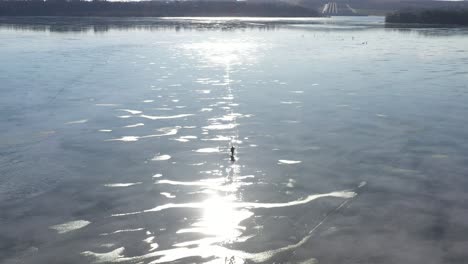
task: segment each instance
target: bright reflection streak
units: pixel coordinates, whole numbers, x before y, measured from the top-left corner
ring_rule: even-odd
[[[201,219],[187,228],[181,229],[176,233],[200,233],[210,237],[205,238],[195,241],[182,242],[175,245],[182,247],[190,245],[211,245],[217,243],[226,243],[235,242],[242,234],[245,229],[240,223],[255,214],[246,208],[239,207],[235,193],[242,184],[240,174],[240,166],[236,164],[232,164],[228,169],[227,184],[223,184],[224,190],[231,193],[223,197],[216,193],[200,204],[203,211],[203,215]],[[226,95],[221,99],[233,101],[234,97],[231,85],[231,70],[233,65],[240,65],[250,60],[255,60],[254,54],[258,54],[257,50],[259,46],[258,43],[241,40],[233,40],[229,41],[219,41],[215,42],[211,41],[187,44],[182,46],[182,48],[200,55],[205,63],[214,64],[225,68],[224,80],[214,83],[210,85],[222,85],[226,90]],[[235,129],[237,125],[236,119],[243,115],[234,113],[230,108],[226,108],[227,112],[224,116],[209,119],[209,125],[202,128],[209,130],[216,130]],[[237,129],[232,136],[227,138],[233,142],[239,137]],[[209,83],[209,79],[198,80]],[[225,102],[219,102],[212,106],[217,106]]]
[[[228,188],[230,194],[223,196],[215,193],[208,199],[201,203],[201,207],[198,207],[203,210],[203,217],[193,224],[188,228],[181,229],[176,233],[199,233],[211,237],[199,240],[184,242],[176,244],[175,246],[179,246],[196,245],[200,246],[205,245],[210,245],[216,243],[231,243],[236,241],[242,234],[246,228],[241,226],[241,222],[249,218],[255,214],[245,208],[238,207],[236,203],[238,202],[235,193],[240,186],[238,182],[246,177],[239,176],[241,166],[234,164],[227,168],[228,177],[224,179],[229,181],[230,188]]]
[[[182,45],[183,49],[196,52],[210,62],[218,65],[227,66],[238,65],[242,64],[247,60],[255,60],[254,55],[258,53],[256,51],[259,47],[258,43],[251,42],[247,42],[244,40],[232,40],[234,41],[203,42],[187,44]]]
[[[241,243],[255,235],[243,236],[246,229],[241,223],[254,215],[253,210],[256,206],[265,207],[290,206],[286,204],[262,204],[242,202],[237,196],[239,188],[252,183],[244,180],[255,176],[251,175],[241,176],[237,155],[235,156],[236,163],[226,164],[209,171],[211,175],[218,172],[220,177],[191,182],[166,179],[159,180],[155,184],[177,185],[197,187],[214,192],[205,192],[211,196],[202,202],[194,202],[183,204],[175,203],[163,204],[151,209],[132,213],[116,214],[112,216],[120,216],[161,211],[171,208],[198,209],[202,211],[202,216],[198,219],[193,219],[193,223],[177,231],[183,239],[186,233],[190,233],[191,240],[179,240],[169,249],[159,249],[154,237],[147,238],[143,241],[150,243],[151,248],[149,253],[141,256],[131,257],[121,256],[122,251],[110,252],[108,256],[88,251],[83,255],[95,257],[96,262],[135,262],[152,258],[158,258],[148,263],[159,263],[170,262],[191,257],[209,258],[211,263],[244,263],[244,259],[252,259],[258,257],[241,251],[235,251],[223,246],[224,244]],[[207,126],[202,126],[204,131],[224,135],[217,135],[215,140],[225,139],[230,140],[231,145],[240,144],[237,119],[250,116],[234,112],[235,105],[231,76],[232,66],[253,63],[258,52],[259,44],[245,39],[235,39],[228,41],[207,41],[182,45],[188,56],[198,55],[201,63],[210,67],[221,67],[226,69],[222,79],[198,78],[197,82],[211,86],[217,90],[225,89],[225,93],[218,98],[220,100],[203,110],[218,108],[225,112],[220,116],[209,118]],[[193,114],[186,114],[167,116],[152,116],[126,109],[126,111],[140,117],[154,120],[184,118]],[[220,152],[220,148],[200,148],[196,151],[205,154]],[[119,140],[131,140],[135,141],[144,137],[127,137]],[[152,160],[162,160],[163,156],[157,156]],[[222,174],[225,167],[227,175]],[[167,159],[171,157],[167,154]],[[197,238],[193,238],[195,233]]]
[[[230,196],[222,197],[215,195],[203,203],[203,216],[201,220],[195,223],[189,228],[179,230],[177,233],[200,233],[215,237],[213,240],[209,240],[210,244],[214,242],[234,242],[242,233],[245,228],[239,224],[244,220],[250,218],[253,214],[251,211],[240,209],[233,203],[234,197]],[[185,246],[186,242],[182,245]]]

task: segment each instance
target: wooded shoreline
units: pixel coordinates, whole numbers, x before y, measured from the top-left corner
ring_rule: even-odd
[[[176,17],[197,16],[220,17],[239,17],[243,16],[250,17],[318,17],[322,15],[319,12],[313,9],[277,2],[271,3],[226,2],[201,1],[167,2],[152,1],[130,2],[82,1],[0,1],[0,16],[78,16],[113,17]]]
[[[432,9],[433,10],[405,11],[395,12],[387,15],[385,21],[386,23],[390,23],[425,24],[452,25],[459,25],[468,26],[468,9],[456,10]]]

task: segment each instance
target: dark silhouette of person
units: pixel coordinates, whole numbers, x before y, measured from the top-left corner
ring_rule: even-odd
[[[232,145],[230,149],[231,153],[231,156],[234,156],[235,152],[235,147],[233,146]]]
[[[231,161],[235,161],[235,147],[233,146],[232,145],[230,149],[231,153],[230,158]]]

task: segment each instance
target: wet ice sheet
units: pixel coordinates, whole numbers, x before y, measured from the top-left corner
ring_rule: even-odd
[[[141,115],[141,117],[146,118],[152,120],[156,120],[173,119],[182,118],[186,117],[193,116],[193,114],[178,114],[180,115],[163,116],[157,116],[145,115]]]
[[[347,191],[338,191],[340,192],[335,192],[324,194],[310,195],[305,198],[300,200],[283,203],[250,203],[246,202],[242,203],[226,203],[222,205],[234,208],[275,208],[293,206],[304,204],[308,203],[314,200],[324,197],[352,198],[357,194],[355,192]],[[138,212],[125,213],[119,214],[115,214],[112,216],[120,216],[133,215],[143,213],[152,212],[156,212],[172,208],[204,208],[208,206],[204,203],[188,203],[184,204],[167,204],[155,207],[154,208]],[[189,185],[199,185],[193,183]],[[160,181],[159,183],[164,183],[164,181],[162,182]],[[180,183],[173,183],[176,184],[182,184]]]
[[[52,226],[50,226],[50,228],[55,230],[60,234],[62,234],[77,230],[85,227],[91,223],[91,222],[84,220],[74,220],[76,221],[72,221],[65,223],[61,224]]]
[[[236,127],[237,127],[238,124],[215,124],[211,125],[203,127],[204,129],[211,130],[221,130],[232,129]]]
[[[125,126],[127,128],[131,128],[135,127],[144,126],[144,123],[138,123],[134,124]]]
[[[103,186],[115,188],[122,187],[127,187],[136,185],[141,184],[143,183],[141,182],[138,182],[134,183],[120,183],[106,184]]]
[[[375,18],[330,18],[326,24],[302,20],[294,25],[275,26],[269,21],[225,22],[208,19],[196,24],[201,30],[187,30],[192,20],[171,21],[163,27],[151,26],[153,19],[120,19],[117,26],[98,26],[85,32],[69,31],[58,23],[39,32],[27,27],[0,27],[0,80],[2,84],[0,134],[4,140],[0,157],[2,230],[0,263],[89,263],[93,262],[150,263],[284,263],[337,263],[352,259],[364,262],[395,263],[444,263],[449,259],[466,259],[464,231],[467,215],[461,201],[466,200],[466,111],[466,87],[467,39],[460,29],[383,29]],[[71,219],[93,222],[80,228],[65,226],[60,230],[74,230],[61,234],[51,228]],[[134,28],[124,26],[137,20],[149,26]],[[235,146],[234,160],[230,158],[230,146]],[[83,19],[69,18],[84,25]]]
[[[124,109],[120,109],[118,110],[123,111],[129,113],[133,115],[140,114],[143,112],[138,110]]]
[[[89,120],[87,119],[81,119],[83,120],[79,120],[66,122],[66,124],[83,124],[87,122]]]
[[[153,161],[163,161],[171,159],[171,156],[169,155],[163,154],[165,155],[157,155],[152,158]]]
[[[196,150],[195,151],[195,152],[202,153],[213,153],[220,152],[220,151],[219,147],[215,147],[217,148],[204,148]]]
[[[278,160],[278,164],[297,164],[301,163],[301,161],[291,160]]]
[[[155,134],[140,136],[125,136],[118,138],[109,139],[106,141],[118,141],[129,142],[133,142],[137,141],[141,139],[145,139],[159,137],[170,136],[175,135],[177,134],[180,127],[168,127],[164,128],[161,128],[156,130],[160,133],[156,134]],[[125,126],[128,127],[136,127],[144,125],[141,123],[142,124],[138,124],[130,126]]]
[[[167,198],[174,198],[177,196],[170,194],[172,193],[164,192],[159,193]]]

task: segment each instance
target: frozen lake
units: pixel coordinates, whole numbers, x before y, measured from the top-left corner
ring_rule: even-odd
[[[344,17],[319,19],[120,19],[0,18],[0,263],[257,263],[409,263],[414,264],[467,263],[468,256],[468,29],[418,28],[386,28],[380,17]],[[235,147],[235,162],[229,156],[231,146]]]

